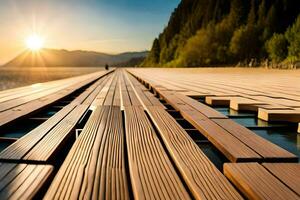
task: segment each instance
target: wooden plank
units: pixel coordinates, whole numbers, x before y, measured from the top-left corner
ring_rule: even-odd
[[[66,81],[61,80],[61,81],[54,84],[50,82],[44,83],[43,85],[41,84],[34,85],[30,87],[27,86],[27,87],[23,89],[19,89],[18,91],[12,93],[8,92],[4,95],[0,95],[0,103],[6,102],[11,100],[20,98],[35,94],[36,93],[42,92],[51,88],[58,88],[59,85],[65,84],[69,81],[65,80]]]
[[[131,87],[134,91],[141,104],[142,104],[145,106],[151,106],[149,105],[157,106],[161,107],[165,109],[165,106],[151,93],[149,91],[146,87],[139,82],[131,75],[129,75],[126,73],[128,81]],[[124,71],[123,73],[125,73]]]
[[[134,106],[130,107],[125,107],[125,120],[127,147],[129,167],[130,175],[134,197],[136,199],[190,199],[189,195],[183,185],[157,136],[149,120],[148,120],[144,111],[141,107]]]
[[[228,104],[228,100],[219,98],[220,95],[224,96],[225,94],[229,95],[238,96],[244,99],[249,99],[252,101],[247,101],[232,103],[232,108],[238,109],[255,110],[261,105],[265,103],[269,105],[279,105],[292,108],[296,108],[300,107],[300,100],[298,94],[300,90],[298,76],[299,73],[288,71],[282,71],[270,70],[266,71],[259,69],[249,69],[218,68],[210,69],[204,68],[198,69],[128,69],[129,72],[155,87],[157,86],[164,87],[167,89],[172,89],[172,87],[179,87],[185,89],[189,92],[197,91],[201,93],[208,94],[212,101],[216,97],[216,103]]]
[[[257,107],[269,110],[293,110],[293,108],[280,105],[276,104],[270,104],[266,105],[260,105]]]
[[[81,82],[71,87],[67,88],[62,91],[49,95],[46,97],[40,98],[21,105],[14,108],[0,113],[0,126],[2,126],[11,122],[21,117],[23,117],[33,112],[51,104],[56,101],[70,94],[80,88],[104,76],[110,72],[103,72],[96,76],[92,79],[89,79],[83,82]]]
[[[0,91],[0,102],[3,102],[5,98],[7,100],[16,99],[16,98],[30,95],[39,91],[42,91],[54,86],[64,85],[66,83],[82,81],[82,80],[90,78],[100,72],[95,72],[94,74],[90,74],[79,76],[72,77],[58,80],[41,83],[37,83],[27,86],[20,87],[6,90],[2,91]]]
[[[244,110],[257,111],[259,105],[264,105],[268,104],[268,103],[251,99],[242,97],[232,97],[230,101],[230,108],[236,110]]]
[[[152,120],[159,131],[162,138],[172,158],[193,195],[195,199],[243,199],[239,194],[226,179],[222,173],[217,169],[183,129],[176,121],[173,117],[168,114],[163,108],[155,106],[148,106],[147,110]]]
[[[276,110],[272,109],[272,110],[267,109],[259,108],[258,113],[258,118],[262,119],[266,121],[281,121],[296,122],[300,122],[300,110]]]
[[[76,125],[88,108],[88,106],[86,105],[79,105],[71,112],[44,137],[21,159],[24,160],[29,160],[34,161],[45,162],[52,158],[55,153],[59,150],[64,143],[70,136]]]
[[[176,94],[176,96],[180,99],[185,103],[186,103],[196,109],[207,117],[213,119],[211,118],[218,119],[216,118],[224,119],[228,118],[228,117],[219,112],[214,109],[191,98],[181,94]]]
[[[118,81],[118,77],[115,73],[114,76],[110,86],[107,94],[103,104],[104,105],[108,106],[113,105],[114,99],[115,94]]]
[[[264,158],[264,161],[283,162],[297,162],[299,158],[295,155],[270,142],[267,140],[259,136],[250,130],[229,119],[213,119],[214,123],[215,122],[235,137],[253,150],[257,153]]]
[[[53,88],[58,88],[58,86],[66,85],[66,84],[78,82],[79,80],[83,80],[89,76],[90,78],[91,74],[88,74],[90,75],[86,75],[77,77],[68,78],[59,80],[51,81],[43,83],[38,83],[28,86],[17,88],[12,89],[3,91],[0,92],[0,101],[1,103],[7,101],[20,98],[20,97],[24,97],[33,95],[33,94],[47,90]]]
[[[104,77],[99,80],[91,86],[89,87],[77,97],[76,98],[73,102],[74,103],[88,105],[90,105],[94,100],[98,94],[103,88],[105,85],[105,84],[110,77],[111,75],[106,76],[108,77]]]
[[[76,198],[85,199],[129,199],[128,185],[127,182],[125,166],[124,141],[124,133],[122,127],[122,115],[119,107],[102,106],[96,108],[80,135],[73,146],[47,192],[44,199],[72,199]]]
[[[232,162],[258,161],[263,158],[235,137],[217,124],[194,108],[188,105],[182,101],[171,92],[161,91],[160,93],[165,99],[165,100],[181,113],[181,115],[197,129],[217,148]]]
[[[211,94],[203,92],[202,93],[194,91],[186,91],[184,92],[178,92],[181,94],[188,96],[203,97],[209,96]]]
[[[114,76],[110,76],[108,80],[105,84],[104,86],[98,94],[94,100],[91,105],[91,109],[92,109],[98,106],[98,105],[102,105],[103,104],[105,100],[111,84]]]
[[[222,97],[218,96],[209,96],[205,97],[205,102],[210,105],[215,106],[228,106],[230,105],[230,101],[231,97],[223,96]]]
[[[275,104],[290,107],[295,108],[299,108],[300,106],[300,102],[298,100],[294,100],[286,99],[285,96],[279,95],[280,96],[275,95],[271,96],[272,95],[268,96],[253,96],[250,98],[257,100],[257,101],[261,101],[268,102],[270,104]]]
[[[270,199],[275,200],[279,199],[283,200],[290,199],[300,199],[300,197],[269,172],[262,166],[257,163],[237,163],[239,164],[225,163],[224,166],[224,173],[229,180],[233,182],[233,183],[247,198],[252,199]]]
[[[46,88],[42,91],[26,96],[14,99],[0,103],[0,112],[16,107],[34,100],[37,99],[62,91],[70,87],[75,86],[79,83],[82,82],[90,81],[91,80],[96,80],[94,79],[100,76],[98,75],[102,75],[105,73],[103,72],[94,74],[86,75],[79,77],[76,78],[78,79],[70,79],[70,81],[66,81],[65,83],[50,87]]]
[[[125,73],[123,72],[122,74],[124,78],[123,78],[126,90],[120,91],[124,93],[122,96],[124,97],[125,102],[123,106],[123,107],[130,106],[142,106],[142,104],[138,97],[137,96],[135,92],[135,90],[132,86]],[[129,99],[130,101],[127,100]]]
[[[89,107],[89,103],[96,97],[94,93],[99,91],[99,89],[102,89],[104,84],[103,80],[99,80],[77,97],[69,104],[42,124],[30,132],[25,135],[0,153],[0,160],[13,160],[18,162],[38,143],[58,124],[72,111],[76,108],[77,105],[84,104]]]
[[[122,73],[119,80],[121,97],[121,109],[124,110],[124,107],[132,105],[131,104],[130,98],[129,96],[125,82],[124,78],[124,74]]]
[[[75,104],[71,104],[67,106],[66,106],[61,110],[42,124],[12,144],[0,153],[0,160],[13,160],[18,161],[26,155],[43,137],[55,126],[66,116],[77,106]]]
[[[117,77],[116,84],[114,92],[114,97],[112,105],[115,106],[116,106],[120,107],[121,105],[121,101],[120,86],[120,79],[121,75],[120,70],[117,70],[116,73]]]
[[[31,199],[36,196],[39,190],[47,181],[53,169],[53,167],[49,165],[34,165],[20,164],[0,163],[0,172],[1,170],[0,179],[0,199]]]
[[[286,185],[300,196],[300,189],[299,185],[300,181],[300,165],[299,163],[295,164],[291,163],[263,163],[263,166],[270,172],[280,180]]]

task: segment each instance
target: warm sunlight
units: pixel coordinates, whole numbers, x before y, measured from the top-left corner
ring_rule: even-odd
[[[41,36],[37,35],[32,35],[28,37],[25,42],[26,42],[26,44],[27,48],[33,51],[37,51],[41,49],[42,48],[44,43],[44,39]]]

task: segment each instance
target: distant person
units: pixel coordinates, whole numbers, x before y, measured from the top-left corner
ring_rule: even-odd
[[[109,65],[107,63],[105,66],[105,70],[109,70]]]

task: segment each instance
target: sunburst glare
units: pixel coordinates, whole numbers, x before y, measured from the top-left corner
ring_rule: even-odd
[[[32,51],[38,51],[43,48],[44,42],[44,41],[43,37],[40,36],[36,34],[34,34],[30,36],[25,40],[26,47]]]

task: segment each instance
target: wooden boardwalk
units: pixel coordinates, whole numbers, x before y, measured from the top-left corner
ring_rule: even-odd
[[[0,142],[11,142],[0,154],[0,199],[7,199],[173,199],[245,199],[300,199],[300,167],[297,156],[258,135],[207,105],[195,100],[189,96],[203,97],[209,105],[226,105],[237,110],[248,110],[257,111],[260,118],[267,120],[278,120],[299,123],[300,97],[295,91],[300,92],[300,87],[296,79],[286,80],[282,79],[282,85],[277,82],[272,85],[272,80],[260,80],[264,89],[256,87],[250,80],[250,75],[245,81],[240,83],[239,74],[226,74],[207,72],[202,74],[194,70],[175,69],[171,70],[155,69],[120,69],[109,71],[103,71],[87,75],[4,91],[0,92],[0,135]],[[214,147],[224,159],[224,169],[218,168],[207,154],[197,144],[191,136],[191,132],[204,139]],[[19,138],[8,137],[3,133],[33,121],[41,122]],[[51,116],[46,117],[40,113],[46,113],[51,108],[58,109]],[[290,80],[292,86],[285,89]],[[180,121],[189,124],[188,129]],[[225,81],[230,76],[233,81]]]

